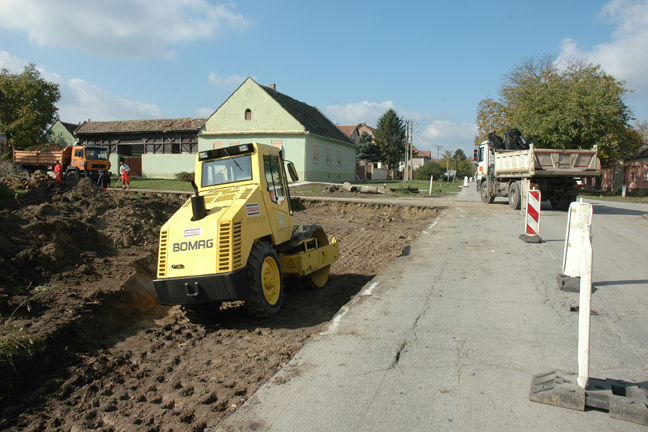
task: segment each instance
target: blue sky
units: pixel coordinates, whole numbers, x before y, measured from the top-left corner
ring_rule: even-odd
[[[394,108],[401,117],[416,119],[415,145],[422,150],[457,150],[471,151],[476,130],[476,108],[479,101],[489,96],[496,97],[501,77],[522,59],[548,53],[562,57],[572,55],[593,61],[635,91],[625,99],[639,120],[648,120],[648,0],[526,1],[312,1],[247,0],[225,3],[201,0],[4,0],[0,1],[0,67],[18,73],[26,63],[35,63],[45,78],[61,85],[62,98],[58,105],[62,121],[115,120],[209,116],[249,75],[262,85],[276,84],[278,91],[317,107],[340,126],[365,122],[372,126],[388,108]]]

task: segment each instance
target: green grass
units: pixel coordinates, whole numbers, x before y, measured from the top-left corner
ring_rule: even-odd
[[[592,190],[594,191],[583,191],[579,194],[578,198],[601,200],[619,202],[635,203],[648,204],[648,190],[642,190],[627,192],[626,197],[621,197],[621,190],[609,192]]]
[[[0,314],[0,322],[2,322],[4,329],[4,334],[0,339],[0,370],[6,363],[15,370],[13,362],[14,356],[21,355],[30,357],[44,348],[42,341],[27,334],[22,327],[19,328],[14,322],[14,316],[21,307],[25,307],[31,313],[31,302],[37,297],[48,289],[49,285],[39,286],[34,288],[35,294],[24,301],[17,307],[9,317],[5,317]],[[13,289],[18,292],[29,291],[30,287],[19,286]]]
[[[8,207],[10,204],[16,200],[16,194],[18,199],[25,195],[26,191],[22,190],[14,190],[8,187],[1,183],[0,188],[0,209]]]
[[[413,180],[408,182],[398,181],[366,182],[353,183],[359,185],[382,186],[385,184],[390,188],[398,188],[403,190],[400,192],[396,192],[387,195],[394,196],[400,196],[413,195],[407,191],[407,188],[414,188],[415,187],[419,189],[419,195],[428,195],[430,187],[430,182],[427,180]],[[432,187],[432,194],[447,193],[457,193],[462,189],[463,181],[447,182],[439,180],[434,180]]]
[[[131,178],[130,184],[132,188],[160,190],[183,191],[194,191],[190,183],[171,179],[153,179]],[[111,188],[117,186],[121,189],[122,185],[118,178],[111,178]],[[118,180],[119,184],[117,185]]]

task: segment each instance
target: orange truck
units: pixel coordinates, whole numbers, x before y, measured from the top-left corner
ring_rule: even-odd
[[[71,147],[64,147],[60,150],[56,151],[29,151],[13,150],[13,159],[14,165],[18,165],[29,172],[33,172],[37,170],[52,170],[56,164],[57,160],[61,162],[63,169],[63,179],[73,182],[77,182],[80,178],[89,177],[95,180],[103,170],[110,170],[110,165],[107,148],[100,146],[75,146]]]

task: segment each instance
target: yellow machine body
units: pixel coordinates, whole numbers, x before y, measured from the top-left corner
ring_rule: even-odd
[[[186,202],[161,228],[157,273],[154,285],[162,304],[188,304],[198,302],[218,302],[250,299],[249,286],[254,276],[248,267],[248,262],[256,242],[266,242],[276,254],[281,273],[297,277],[317,273],[324,282],[328,276],[328,266],[339,258],[338,244],[335,238],[329,243],[322,231],[297,229],[294,224],[287,181],[281,151],[275,147],[261,144],[246,144],[198,153],[195,174],[196,195]]]

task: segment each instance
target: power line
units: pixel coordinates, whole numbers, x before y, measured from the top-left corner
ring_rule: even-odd
[[[440,155],[440,149],[443,147],[440,145],[434,145],[434,147],[437,147],[437,161],[439,161]]]

